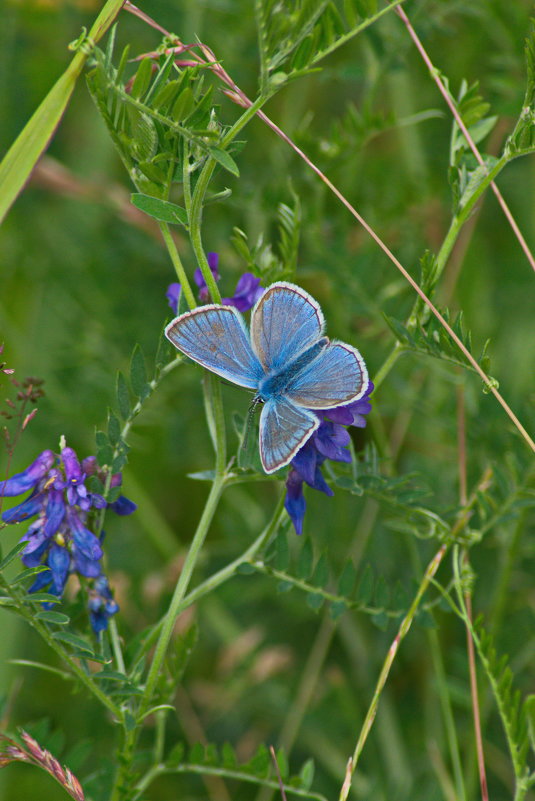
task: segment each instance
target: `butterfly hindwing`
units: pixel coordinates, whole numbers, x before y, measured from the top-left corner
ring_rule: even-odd
[[[266,473],[271,473],[288,464],[302,446],[319,426],[319,421],[315,414],[304,408],[300,408],[284,397],[278,397],[267,400],[263,406],[260,419],[260,454],[262,465]]]
[[[174,319],[165,329],[166,336],[177,349],[206,368],[227,380],[246,388],[256,389],[263,371],[261,365],[251,347],[248,331],[240,314],[235,308],[217,305],[209,305],[197,308]]]
[[[324,318],[319,304],[306,292],[298,286],[285,282],[279,282],[270,286],[261,297],[253,310],[251,318],[251,340],[253,348],[266,372],[277,371],[284,367],[312,345],[321,337],[324,327]]]
[[[286,386],[286,396],[297,405],[312,409],[325,409],[350,403],[360,398],[365,392],[368,382],[368,376],[366,366],[358,350],[345,343],[331,342],[311,361],[300,369]]]

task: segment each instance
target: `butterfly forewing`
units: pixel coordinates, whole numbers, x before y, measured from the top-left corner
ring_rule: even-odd
[[[351,346],[344,343],[335,342],[328,345],[309,363],[304,366],[291,380],[286,388],[286,397],[300,406],[312,409],[325,409],[349,403],[364,395],[368,382],[368,376],[365,364],[359,352]]]
[[[309,438],[319,425],[319,419],[310,411],[296,406],[290,401],[282,397],[266,401],[262,409],[260,421],[260,454],[263,467],[267,473],[271,473],[288,464],[302,446]]]
[[[251,322],[251,340],[253,348],[266,372],[277,371],[286,366],[321,337],[324,326],[324,318],[318,303],[307,293],[299,287],[285,282],[279,282],[270,286],[258,301],[252,313]]]
[[[256,389],[263,370],[251,347],[249,336],[242,317],[233,307],[209,305],[192,310],[178,317],[167,326],[165,332],[168,339],[183,353],[206,368],[231,382],[250,389]]]

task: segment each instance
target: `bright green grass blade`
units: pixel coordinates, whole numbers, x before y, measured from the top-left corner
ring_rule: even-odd
[[[71,97],[76,81],[82,71],[90,48],[78,50],[68,67],[39,106],[11,147],[0,164],[0,224],[25,184],[34,166],[46,148],[56,129]],[[123,4],[123,0],[107,0],[89,33],[89,40],[94,43],[98,42],[113,22]]]

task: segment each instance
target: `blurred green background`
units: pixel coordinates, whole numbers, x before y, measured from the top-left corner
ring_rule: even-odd
[[[134,344],[140,343],[151,361],[168,311],[164,292],[175,274],[157,234],[130,213],[128,180],[81,78],[46,157],[0,229],[0,340],[5,342],[4,358],[19,380],[28,375],[44,378],[46,395],[19,446],[13,467],[20,471],[44,448],[56,448],[62,433],[82,457],[94,452],[94,431],[105,424],[107,406],[113,405],[116,370],[126,370]],[[316,789],[334,799],[395,626],[380,632],[366,617],[345,615],[332,635],[327,615],[312,612],[300,594],[276,595],[276,582],[255,575],[235,578],[185,616],[184,627],[196,618],[201,634],[177,698],[178,719],[170,725],[170,739],[231,741],[245,760],[261,742],[278,743],[288,709],[300,689],[312,645],[326,647],[290,760],[295,769],[310,755],[317,761]],[[449,225],[451,204],[447,175],[451,119],[399,20],[391,14],[325,61],[323,70],[294,83],[268,104],[266,111],[314,159],[377,231],[415,277],[424,249],[437,250]],[[230,244],[233,226],[276,242],[276,206],[301,196],[303,222],[297,280],[321,302],[331,335],[358,345],[374,375],[394,343],[382,313],[404,319],[412,304],[412,291],[370,239],[297,157],[257,119],[245,131],[246,146],[239,156],[240,179],[220,173],[213,188],[231,187],[231,199],[208,207],[204,221],[204,246],[219,253],[222,295],[230,295],[244,266]],[[121,609],[120,626],[126,637],[157,619],[170,595],[183,554],[203,506],[207,487],[185,475],[212,467],[211,446],[201,411],[200,370],[188,365],[172,373],[147,404],[131,434],[131,459],[124,473],[125,493],[140,505],[134,517],[106,521],[109,564]],[[448,798],[440,779],[446,759],[433,660],[439,639],[469,781],[475,778],[464,630],[459,620],[439,611],[436,630],[415,626],[396,662],[355,781],[354,798],[423,801]],[[477,355],[490,336],[491,374],[499,379],[501,391],[527,427],[533,429],[534,276],[491,193],[469,224],[447,268],[438,297],[464,312]],[[484,146],[496,155],[522,107],[525,79],[523,48],[533,4],[527,0],[436,1],[407,3],[407,11],[432,57],[456,92],[462,80],[476,81],[499,121]],[[442,510],[457,504],[456,388],[460,374],[441,362],[404,355],[374,398],[374,412],[399,450],[390,470],[422,472],[432,493],[431,507]],[[55,676],[7,663],[11,657],[55,662],[34,634],[5,612],[0,612],[0,691],[10,697],[4,725],[29,727],[82,778],[109,760],[114,734],[102,711]],[[97,14],[99,2],[7,1],[0,13],[0,153],[4,152],[70,59],[66,46]],[[308,491],[305,535],[342,565],[347,552],[411,594],[435,543],[414,541],[390,528],[388,511],[338,490],[332,499]],[[142,9],[186,41],[206,41],[244,92],[254,96],[258,63],[253,8],[249,0],[145,0]],[[208,574],[243,551],[268,520],[280,489],[272,482],[228,490],[209,537],[199,576]],[[497,641],[512,658],[520,688],[528,692],[533,673],[533,543],[524,535],[517,548]],[[496,402],[471,374],[466,381],[469,487],[488,463],[506,465],[509,451],[524,449]],[[476,611],[490,612],[498,589],[497,569],[506,557],[513,529],[502,526],[473,551]],[[533,209],[535,160],[528,158],[511,163],[498,182],[528,242],[535,248]],[[49,778],[22,764],[0,772],[1,801],[65,797]],[[491,710],[484,720],[492,800],[511,798],[511,772],[498,717]],[[227,798],[220,787],[205,787],[198,778],[180,777],[158,782],[147,796],[153,799]],[[133,55],[157,47],[158,34],[123,12],[117,33],[120,46],[131,41]],[[232,410],[247,411],[248,395],[225,386],[231,448],[236,445],[230,420]],[[196,264],[186,239],[179,233],[179,251],[191,276]],[[365,117],[359,133],[346,123],[350,103]],[[250,786],[229,787],[234,800],[256,797]],[[438,113],[420,124],[398,124],[427,109]],[[221,95],[222,119],[235,120],[236,108]],[[19,531],[2,531],[7,549]],[[370,436],[368,430],[355,436],[359,448]],[[290,533],[292,550],[303,544]]]

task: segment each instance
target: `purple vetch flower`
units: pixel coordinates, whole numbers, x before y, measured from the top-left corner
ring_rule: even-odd
[[[221,304],[229,306],[233,306],[241,312],[245,312],[251,309],[263,293],[264,288],[260,286],[260,279],[251,273],[247,272],[240,276],[233,296],[222,299]],[[181,284],[174,282],[168,286],[166,296],[170,307],[174,314],[178,314],[178,308],[181,292]],[[196,269],[194,273],[194,280],[199,290],[199,299],[203,304],[210,301],[209,291],[203,275],[200,269]],[[207,261],[215,280],[219,281],[221,277],[218,271],[218,265],[219,255],[215,252],[208,252]]]
[[[321,471],[321,466],[327,458],[334,461],[351,462],[351,454],[347,447],[350,441],[350,436],[345,426],[365,427],[366,423],[365,415],[371,411],[371,404],[369,398],[374,388],[374,384],[370,381],[364,394],[360,399],[350,404],[316,412],[321,422],[315,432],[297,453],[291,463],[291,467],[286,480],[286,488],[285,507],[292,521],[297,534],[302,533],[306,504],[303,492],[303,483],[330,496],[334,495],[333,491],[326,482]]]
[[[101,540],[91,529],[95,522],[96,513],[106,506],[120,515],[129,515],[137,508],[133,502],[121,495],[108,503],[101,494],[90,491],[86,484],[88,477],[94,475],[102,479],[95,456],[90,456],[80,462],[75,451],[64,445],[63,438],[60,455],[46,449],[23,471],[0,483],[0,496],[15,496],[30,491],[30,496],[1,515],[5,523],[19,523],[36,516],[19,541],[27,543],[20,558],[26,567],[44,566],[46,569],[39,573],[30,588],[30,592],[45,590],[61,598],[70,573],[75,573],[88,580],[87,587],[90,597],[94,586],[100,581],[95,597],[106,597],[105,612],[96,614],[90,606],[91,622],[96,633],[107,627],[107,619],[119,609],[112,598],[109,587],[105,596],[104,588],[109,586],[103,573],[101,562],[103,555]],[[115,489],[121,486],[122,478],[119,472],[111,477],[110,486]]]
[[[177,282],[173,282],[168,286],[166,294],[169,306],[175,315],[178,314],[178,307],[180,299],[181,291],[181,285]]]
[[[209,290],[201,270],[197,268],[194,273],[194,280],[199,289],[199,298],[201,302],[206,303],[210,301],[210,297]],[[215,281],[219,281],[221,276],[218,271],[218,265],[219,255],[215,252],[209,252],[207,255],[207,262]]]
[[[222,299],[222,304],[235,307],[238,311],[243,312],[247,311],[253,307],[264,292],[264,288],[260,286],[260,278],[254,276],[252,273],[246,272],[239,278],[233,297]]]
[[[119,606],[113,598],[106,576],[102,575],[96,579],[89,592],[89,597],[88,606],[92,628],[97,634],[101,631],[106,629],[108,624],[108,619],[119,611]]]

